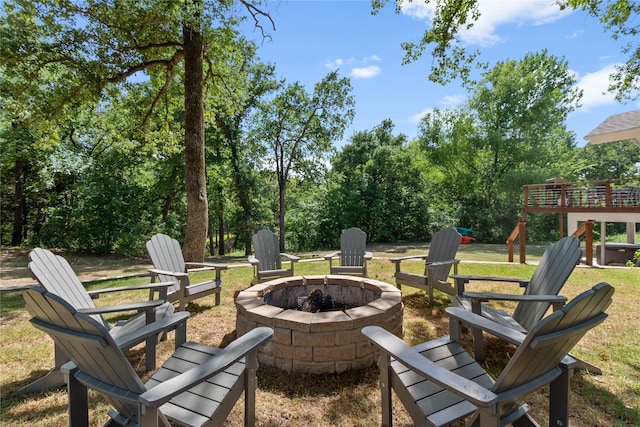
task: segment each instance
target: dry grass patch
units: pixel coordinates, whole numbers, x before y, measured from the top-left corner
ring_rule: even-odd
[[[608,320],[588,334],[574,351],[575,355],[604,369],[602,377],[580,372],[573,377],[570,403],[571,422],[573,426],[640,426],[640,325],[637,317],[640,304],[640,269],[611,269],[577,268],[562,292],[570,298],[601,281],[609,281],[616,289]],[[259,389],[257,393],[257,425],[266,427],[307,426],[375,426],[380,424],[380,397],[378,385],[378,370],[374,368],[321,376],[287,373],[266,366],[259,369]],[[52,391],[42,395],[12,396],[16,390],[44,374],[53,361],[53,346],[50,339],[30,325],[19,290],[1,293],[2,320],[0,326],[0,389],[2,393],[0,423],[4,426],[67,426],[65,390]],[[249,286],[251,278],[251,268],[237,267],[223,272],[222,306],[213,307],[213,297],[208,297],[187,308],[193,313],[188,323],[188,339],[216,346],[223,346],[235,337],[235,318],[234,293]],[[448,334],[448,320],[443,311],[451,302],[448,296],[436,292],[436,304],[429,307],[425,293],[403,286],[405,341],[414,344]],[[459,273],[466,274],[530,277],[535,267],[530,265],[475,264],[462,262]],[[485,365],[490,372],[498,374],[514,349],[500,341],[489,339],[487,345],[488,360]],[[91,425],[102,425],[107,419],[108,404],[102,397],[91,393]],[[376,259],[370,265],[370,277],[393,283],[393,264],[383,259]],[[546,389],[530,397],[533,415],[541,424],[546,424]],[[295,271],[301,274],[325,274],[328,269],[328,262],[300,262]],[[143,346],[131,350],[128,355],[137,371],[143,376],[144,358]],[[395,426],[411,426],[411,420],[400,404],[394,400]],[[241,426],[243,422],[243,404],[240,400],[227,421],[226,426]],[[169,339],[159,345],[159,363],[173,351],[173,337],[171,333]],[[106,282],[89,286],[93,288],[145,282],[139,278],[125,281]],[[118,303],[118,296],[98,300],[98,305]],[[486,283],[479,283],[473,287],[478,290],[497,290]]]

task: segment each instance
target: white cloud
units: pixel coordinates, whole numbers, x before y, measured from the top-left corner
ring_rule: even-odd
[[[455,108],[466,100],[467,96],[462,94],[460,95],[450,95],[444,96],[441,103],[444,109],[451,109]],[[419,123],[422,118],[426,115],[433,112],[435,108],[426,108],[418,113],[413,115],[409,118],[410,122],[415,123]]]
[[[355,78],[370,78],[374,77],[379,74],[380,74],[381,70],[380,66],[371,65],[364,67],[354,67],[350,72],[349,76]]]
[[[432,3],[426,4],[422,2],[403,2],[401,6],[402,12],[407,15],[417,19],[425,19],[431,21],[434,15],[435,8]]]
[[[332,60],[326,63],[325,66],[330,69],[333,70],[335,70],[339,68],[343,65],[344,61],[343,59],[339,58],[338,59]]]
[[[376,65],[367,65],[373,62],[381,62],[382,60],[378,55],[372,54],[372,55],[359,59],[351,57],[346,59],[340,58],[329,61],[325,63],[326,67],[332,70],[336,70],[344,65],[351,68],[349,76],[355,78],[371,78],[381,73],[381,68]]]
[[[568,35],[564,38],[569,39],[576,39],[583,34],[583,31],[581,30],[577,31],[576,31],[571,34]]]
[[[479,0],[478,7],[480,14],[479,18],[470,29],[460,31],[459,36],[464,43],[471,45],[490,46],[500,42],[501,38],[496,31],[499,26],[505,24],[532,25],[541,25],[555,21],[569,14],[570,10],[561,11],[555,0],[514,0],[510,1],[500,0]],[[402,12],[407,15],[419,19],[425,19],[430,23],[434,15],[434,8],[431,3],[427,5],[420,2],[405,3],[402,6]]]
[[[410,121],[414,123],[419,123],[422,118],[428,114],[433,112],[434,108],[426,108],[420,112],[411,116]]]
[[[466,95],[449,95],[444,97],[443,101],[443,105],[447,108],[453,108],[461,104],[465,101],[466,97]]]
[[[610,76],[615,70],[616,65],[622,64],[610,64],[599,70],[580,77],[576,85],[583,90],[583,96],[581,99],[581,111],[587,111],[591,108],[616,103],[615,94],[608,91],[610,80]]]

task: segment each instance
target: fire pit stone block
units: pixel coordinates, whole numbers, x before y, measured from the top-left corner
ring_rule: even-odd
[[[253,286],[239,293],[236,298],[237,316],[237,335],[241,336],[257,326],[269,326],[274,328],[274,338],[259,350],[259,362],[285,371],[318,374],[343,372],[347,370],[364,368],[373,365],[377,359],[377,352],[360,332],[364,326],[375,325],[381,326],[399,337],[403,337],[403,307],[400,290],[387,283],[367,278],[337,275],[320,276],[300,276],[283,278]],[[344,308],[340,310],[311,313],[297,310],[299,299],[317,288]]]

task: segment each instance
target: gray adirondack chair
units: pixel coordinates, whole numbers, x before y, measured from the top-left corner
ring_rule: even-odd
[[[614,289],[606,283],[602,283],[578,296],[562,309],[545,318],[532,327],[526,335],[512,330],[490,320],[456,307],[445,309],[450,317],[474,327],[478,322],[487,330],[498,335],[511,334],[518,337],[519,346],[495,382],[463,348],[457,339],[457,328],[452,328],[451,337],[445,337],[411,347],[392,334],[377,326],[364,327],[362,333],[381,350],[380,365],[382,401],[382,426],[392,426],[391,393],[392,388],[417,426],[447,426],[466,418],[466,424],[483,427],[511,425],[518,426],[539,426],[528,413],[527,395],[550,384],[548,426],[568,426],[569,378],[574,367],[573,360],[567,353],[576,345],[586,332],[603,321],[608,316],[603,312],[610,304]]]
[[[221,271],[227,269],[226,265],[222,264],[189,262],[185,262],[179,242],[171,237],[164,234],[156,234],[146,243],[146,247],[155,268],[149,270],[152,284],[158,279],[164,282],[173,282],[168,289],[166,301],[173,302],[178,301],[180,311],[185,310],[187,303],[214,294],[216,306],[220,304],[221,280]],[[189,270],[215,270],[215,278],[198,283],[190,283]]]
[[[148,371],[156,368],[156,345],[159,334],[131,338],[131,334],[149,324],[154,324],[163,334],[176,329],[176,347],[186,340],[186,324],[189,313],[174,313],[173,306],[161,299],[126,303],[113,306],[96,307],[94,300],[104,293],[137,291],[142,290],[157,290],[161,295],[165,293],[169,283],[148,284],[87,291],[69,264],[64,258],[42,248],[36,248],[30,252],[29,271],[43,288],[65,300],[79,311],[89,315],[107,329],[123,350],[128,349],[145,341],[145,366]],[[38,393],[64,385],[64,379],[59,368],[68,361],[68,356],[55,345],[55,366],[47,375],[20,389],[16,394],[31,392]],[[109,313],[131,312],[134,311],[139,313],[126,320],[122,320],[114,325],[108,324],[101,315]]]
[[[255,254],[248,256],[248,262],[252,265],[254,273],[252,283],[254,284],[270,280],[281,277],[286,277],[293,276],[295,263],[301,258],[287,253],[281,253],[279,247],[279,237],[273,232],[266,229],[261,229],[252,236],[252,243]],[[282,260],[283,258],[290,263],[290,268],[283,268]]]
[[[33,317],[30,321],[32,325],[50,335],[72,360],[63,367],[67,381],[70,426],[89,426],[87,389],[90,388],[104,395],[115,409],[108,412],[111,419],[106,425],[137,426],[145,427],[175,424],[189,426],[221,425],[244,390],[245,425],[252,426],[255,420],[255,397],[257,361],[257,348],[273,336],[273,329],[264,327],[256,328],[222,349],[187,341],[179,346],[170,358],[144,384],[140,379],[107,329],[93,318],[78,311],[64,300],[44,290],[31,288],[24,295],[27,309]],[[148,324],[140,330],[140,334],[150,334],[157,330]]]
[[[579,240],[573,236],[568,236],[549,246],[545,251],[531,279],[507,278],[479,276],[452,275],[456,288],[456,294],[453,299],[452,304],[474,313],[479,314],[514,330],[525,333],[542,318],[551,305],[555,311],[564,305],[566,298],[558,294],[581,259],[582,254]],[[524,294],[504,294],[480,292],[465,292],[465,285],[471,281],[490,281],[517,284],[525,288]],[[476,360],[483,361],[485,357],[483,335],[481,329],[473,329],[474,353]],[[501,310],[495,309],[482,302],[497,301],[515,301],[519,304],[511,315]]]
[[[399,289],[404,285],[415,287],[424,290],[428,291],[429,302],[432,306],[434,300],[433,295],[433,290],[436,289],[453,296],[455,292],[453,285],[448,282],[448,278],[452,265],[454,269],[454,273],[457,273],[457,267],[460,261],[455,258],[461,239],[461,235],[453,228],[446,228],[434,234],[433,233],[428,255],[421,255],[390,258],[390,261],[395,264],[395,280],[396,284]],[[402,270],[402,262],[417,259],[425,260],[425,267],[423,273],[419,274]]]
[[[367,276],[367,263],[371,260],[373,256],[371,252],[366,251],[366,233],[356,227],[352,227],[342,232],[340,239],[340,251],[335,252],[325,255],[324,259],[329,261],[330,270],[330,274],[342,274]],[[333,261],[335,257],[339,257],[339,264],[334,266]]]

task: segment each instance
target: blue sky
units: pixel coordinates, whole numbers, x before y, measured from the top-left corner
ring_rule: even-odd
[[[393,2],[376,15],[371,15],[370,0],[333,1],[305,0],[268,2],[265,7],[275,22],[275,30],[267,29],[272,40],[262,40],[260,33],[249,28],[245,34],[260,44],[258,54],[262,61],[275,64],[277,75],[291,83],[298,81],[307,86],[309,92],[330,70],[339,69],[340,75],[350,77],[356,103],[354,120],[341,141],[336,142],[337,148],[347,142],[354,132],[372,129],[387,118],[393,121],[396,133],[405,133],[410,139],[417,135],[419,117],[434,108],[456,107],[468,97],[465,90],[456,80],[444,87],[427,79],[432,57],[426,55],[413,64],[402,65],[403,52],[400,45],[404,41],[418,40],[429,24],[429,11],[420,0],[415,0],[399,14],[395,14]],[[481,60],[493,65],[498,61],[522,59],[526,53],[547,49],[549,53],[566,59],[570,70],[575,73],[578,85],[584,92],[580,108],[569,116],[566,126],[575,133],[579,145],[585,145],[584,136],[610,115],[640,108],[640,101],[618,103],[607,90],[609,76],[615,64],[627,59],[619,52],[624,41],[614,41],[599,22],[582,11],[562,11],[550,0],[480,0],[481,18],[470,31],[462,33],[461,37],[468,49],[481,49]]]

